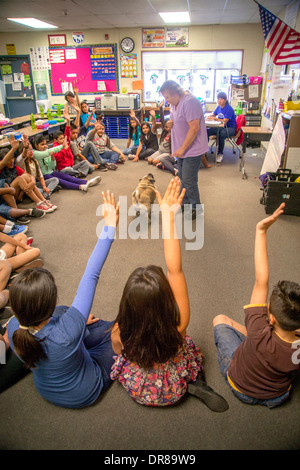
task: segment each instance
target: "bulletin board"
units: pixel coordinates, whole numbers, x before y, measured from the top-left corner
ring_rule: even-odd
[[[49,70],[49,77],[51,92],[52,95],[64,95],[62,85],[66,83],[70,83],[74,86],[76,83],[79,93],[90,94],[119,92],[118,62],[117,59],[117,44],[101,44],[99,45],[68,47],[57,47],[49,48],[51,70]]]

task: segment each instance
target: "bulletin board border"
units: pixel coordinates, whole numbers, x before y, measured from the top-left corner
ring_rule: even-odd
[[[114,46],[114,57],[115,61],[116,79],[115,78],[117,90],[113,91],[108,90],[106,91],[102,90],[98,92],[97,91],[87,92],[78,92],[79,95],[94,95],[98,93],[100,94],[104,94],[119,93],[120,91],[119,71],[118,60],[118,47],[117,43],[111,43],[109,44],[94,44],[78,46],[61,46],[57,45],[49,47],[49,51],[53,49],[53,50],[62,49],[66,50],[73,49],[77,50],[78,49],[89,49],[93,47],[105,47]],[[53,93],[53,85],[51,71],[51,67],[48,71],[50,87],[51,95],[54,96],[64,96],[64,93]],[[109,82],[111,80],[104,80],[105,82]]]

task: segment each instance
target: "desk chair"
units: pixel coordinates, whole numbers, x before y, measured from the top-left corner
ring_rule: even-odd
[[[246,117],[242,114],[237,116],[236,121],[237,125],[236,129],[236,133],[234,136],[226,138],[225,142],[227,141],[232,145],[234,155],[236,152],[238,149],[240,158],[241,158],[242,150],[241,145],[243,141],[244,135],[244,131],[243,133],[242,127],[246,126]],[[210,136],[210,140],[212,140],[211,149],[211,153],[214,153],[212,149],[213,149],[214,144],[215,146],[217,142],[216,136]]]

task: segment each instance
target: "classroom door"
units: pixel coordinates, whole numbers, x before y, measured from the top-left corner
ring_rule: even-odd
[[[8,56],[0,56],[0,79],[3,83],[2,86],[5,92],[4,107],[6,117],[13,118],[31,114],[32,113],[36,114],[36,104],[32,77],[30,63],[30,59],[29,55],[15,56]]]

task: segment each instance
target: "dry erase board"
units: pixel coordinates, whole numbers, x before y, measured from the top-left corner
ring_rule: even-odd
[[[117,44],[107,44],[103,45],[99,45],[70,47],[59,47],[49,48],[51,70],[49,70],[49,76],[51,91],[51,95],[63,95],[66,84],[70,83],[74,86],[76,83],[79,93],[88,94],[119,92],[118,64],[117,59]]]

